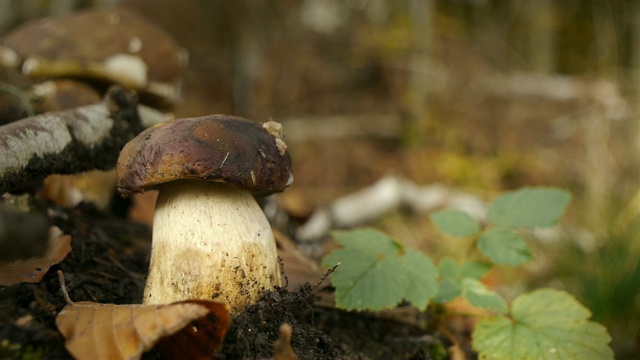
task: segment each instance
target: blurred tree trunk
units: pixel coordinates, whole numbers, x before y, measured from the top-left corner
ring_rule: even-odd
[[[583,120],[583,130],[585,134],[584,151],[586,164],[584,178],[586,190],[586,219],[595,231],[606,231],[605,227],[611,215],[612,176],[613,168],[611,152],[609,147],[611,124],[611,119],[603,107],[603,97],[607,95],[597,90],[601,89],[595,85],[590,88],[591,93],[586,106],[586,115]],[[591,8],[594,24],[594,34],[593,55],[595,59],[594,72],[597,77],[615,82],[617,78],[618,64],[618,51],[615,24],[609,4],[604,3],[594,3]]]
[[[410,0],[408,4],[409,7],[408,12],[411,18],[413,29],[413,42],[412,49],[414,53],[410,60],[410,68],[412,71],[409,82],[408,89],[408,95],[407,118],[405,123],[404,132],[405,144],[409,146],[424,144],[429,130],[431,126],[428,113],[428,102],[430,83],[430,78],[431,64],[429,56],[429,50],[432,40],[433,17],[435,9],[433,0]]]
[[[554,60],[555,56],[554,41],[554,4],[553,0],[537,0],[535,1],[527,1],[524,14],[527,18],[529,42],[528,57],[530,59],[532,70],[537,73],[544,74],[548,74],[554,72]]]
[[[636,117],[640,117],[640,2],[636,1],[630,3],[628,8],[629,12],[630,21],[633,26],[630,30],[631,34],[631,47],[630,51],[631,62],[630,60],[633,82],[631,88],[634,95],[633,102],[633,106]],[[636,160],[640,151],[640,121],[638,121],[638,128],[635,133],[638,134],[634,137],[635,147],[633,153]]]
[[[636,176],[640,173],[638,165],[640,157],[640,2],[639,1],[629,2],[625,10],[628,10],[629,21],[631,25],[629,30],[630,34],[630,70],[631,80],[630,89],[633,96],[630,100],[632,104],[633,112],[636,119],[635,128],[631,131],[630,144],[632,145],[629,157],[629,161],[636,164]],[[619,223],[625,227],[632,223],[640,215],[640,189],[638,189],[633,197],[629,201],[624,213],[620,216]]]

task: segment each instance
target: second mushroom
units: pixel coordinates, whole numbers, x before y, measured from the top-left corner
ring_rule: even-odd
[[[222,115],[212,115],[198,118],[178,119],[160,124],[142,132],[122,149],[117,166],[119,191],[124,196],[151,188],[159,190],[154,216],[151,262],[143,299],[144,304],[166,303],[188,299],[210,299],[226,303],[233,314],[259,299],[264,291],[280,285],[281,279],[274,237],[267,219],[254,197],[281,191],[292,183],[291,159],[284,144],[281,125],[270,120],[262,125],[241,118]]]

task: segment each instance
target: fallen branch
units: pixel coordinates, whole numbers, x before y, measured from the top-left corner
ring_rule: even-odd
[[[370,222],[392,211],[405,207],[417,213],[423,214],[431,212],[441,208],[451,208],[465,211],[478,220],[483,221],[486,215],[486,205],[481,199],[474,195],[454,190],[438,184],[421,187],[405,179],[394,176],[385,176],[370,186],[335,200],[332,204],[315,211],[306,223],[299,228],[296,233],[298,240],[305,242],[312,242],[325,236],[333,229],[360,226]]]
[[[73,174],[95,169],[108,169],[114,167],[121,147],[141,131],[142,127],[138,113],[136,96],[131,93],[114,87],[107,94],[103,102],[64,111],[45,113],[20,120],[0,127],[0,193],[18,190],[51,174]]]

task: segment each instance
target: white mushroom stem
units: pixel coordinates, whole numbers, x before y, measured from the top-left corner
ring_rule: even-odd
[[[195,180],[182,180],[160,185],[154,218],[151,261],[143,300],[144,304],[159,304],[188,299],[209,299],[226,303],[232,314],[257,301],[263,292],[281,284],[280,270],[277,258],[276,245],[270,225],[262,210],[249,192],[241,190],[227,184]]]

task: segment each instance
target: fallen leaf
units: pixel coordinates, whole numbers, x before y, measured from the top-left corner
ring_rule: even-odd
[[[211,359],[215,351],[222,342],[230,323],[230,317],[226,306],[222,303],[205,300],[189,300],[186,302],[200,305],[206,307],[208,312],[204,317],[192,322],[173,335],[164,337],[159,340],[157,347],[161,353],[165,355],[167,359],[198,359],[207,360]]]
[[[25,260],[20,260],[8,262],[0,262],[0,285],[5,286],[24,282],[31,283],[36,283],[41,280],[51,266],[60,262],[71,250],[71,235],[63,235],[61,230],[58,227],[54,226],[49,229],[49,239],[47,252],[42,256]]]
[[[56,318],[56,325],[66,340],[66,347],[75,359],[107,360],[118,359],[139,359],[144,352],[152,348],[159,342],[159,351],[169,358],[210,359],[218,346],[222,341],[231,320],[224,304],[205,300],[188,300],[169,304],[155,305],[126,305],[104,304],[89,302],[75,302],[65,306]]]
[[[297,244],[289,237],[275,228],[273,231],[277,246],[278,256],[282,261],[285,269],[289,287],[294,289],[307,283],[314,284],[321,280],[325,271],[316,261],[299,249]]]

